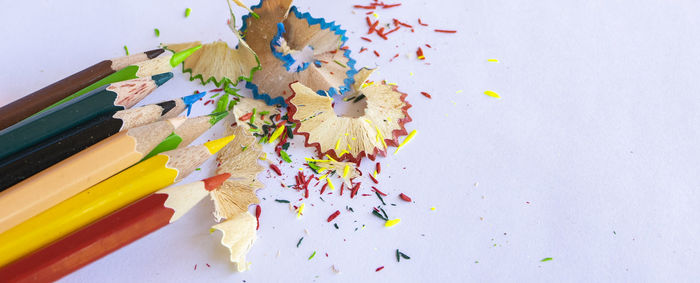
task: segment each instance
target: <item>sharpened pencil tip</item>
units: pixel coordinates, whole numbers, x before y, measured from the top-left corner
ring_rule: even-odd
[[[207,191],[211,191],[220,187],[231,175],[230,173],[223,173],[218,175],[207,178],[202,180],[205,184],[205,188]]]
[[[159,48],[157,49],[151,50],[144,52],[146,55],[148,59],[152,59],[158,56],[163,53],[164,53],[165,50],[161,48]]]
[[[154,82],[159,86],[160,86],[166,82],[173,77],[173,73],[169,72],[166,73],[158,74],[151,77]]]
[[[170,60],[170,64],[173,68],[174,67],[178,65],[184,61],[187,58],[202,47],[201,43],[200,45],[181,51],[174,54],[172,56]]]
[[[231,135],[229,136],[214,140],[204,143],[204,146],[206,146],[211,154],[213,154],[219,151],[220,150],[235,138],[235,135]]]

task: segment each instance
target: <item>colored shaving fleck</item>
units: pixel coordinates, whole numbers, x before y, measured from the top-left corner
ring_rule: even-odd
[[[397,219],[387,220],[385,223],[385,227],[391,227],[397,224],[402,220],[398,218]]]
[[[422,95],[430,99],[433,97],[429,94],[430,93],[425,92],[420,92]]]
[[[382,266],[378,267],[375,271],[376,272],[378,272],[382,270],[383,268],[384,270],[384,266]]]
[[[283,150],[282,150],[279,152],[281,157],[285,162],[290,163],[292,162],[288,154]]]
[[[125,44],[124,47],[123,47],[127,56],[129,55],[129,51],[127,46]]]
[[[500,98],[500,95],[497,93],[493,91],[488,90],[484,92],[485,95],[496,98]]]
[[[399,196],[401,199],[407,202],[411,202],[413,200],[410,197],[402,193]]]
[[[302,242],[304,238],[305,237],[301,237],[298,241],[298,243],[296,245],[297,249],[299,247]]]
[[[497,59],[487,59],[488,62],[499,62],[499,60]]]
[[[332,221],[338,216],[339,216],[340,212],[339,210],[335,210],[337,211],[332,214],[327,218],[327,222],[331,222]]]
[[[256,208],[255,215],[257,224],[256,229],[257,230],[259,230],[260,222],[259,223],[259,218],[261,214],[261,209],[260,205],[257,205]]]
[[[315,251],[309,256],[308,260],[310,260],[316,255],[316,251]]]
[[[191,12],[191,8],[186,8],[185,12],[185,16],[186,18],[190,16]]]
[[[395,154],[397,154],[402,147],[410,141],[411,141],[418,131],[414,130],[410,132],[410,133],[397,148],[394,153]]]
[[[287,200],[275,199],[276,202],[281,203],[289,203],[291,202]]]
[[[305,205],[303,202],[299,207],[297,211],[297,218],[299,218],[303,215],[303,211],[305,207]]]
[[[279,176],[283,175],[281,174],[281,170],[274,164],[269,164],[271,165],[269,167]]]
[[[160,32],[158,28],[155,28],[154,31],[155,36],[158,37],[160,36]]]
[[[545,258],[544,257],[541,261],[540,259],[540,262],[544,262],[553,260],[553,258],[549,257]]]
[[[448,30],[436,29],[433,31],[441,33],[455,33],[458,31],[454,30]]]
[[[420,46],[416,52],[417,58],[420,60],[425,60],[425,57],[423,51],[421,47]]]
[[[270,137],[268,141],[268,143],[272,143],[277,140],[277,139],[283,132],[285,128],[284,126],[278,126],[277,128]]]

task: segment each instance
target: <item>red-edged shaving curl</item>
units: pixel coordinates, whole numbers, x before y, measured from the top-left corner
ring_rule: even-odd
[[[290,84],[292,95],[287,99],[289,119],[297,124],[294,133],[305,136],[305,147],[315,147],[320,157],[327,155],[337,161],[349,161],[359,163],[365,156],[374,161],[377,155],[386,156],[387,146],[399,146],[399,137],[409,134],[403,126],[412,120],[408,113],[411,104],[406,101],[407,94],[398,91],[397,86],[389,85],[384,82],[378,83],[365,83],[372,70],[362,69],[355,78],[354,92],[358,95],[362,94],[366,97],[367,103],[364,114],[359,117],[347,117],[337,116],[333,109],[331,98],[319,95],[309,88],[297,82]]]

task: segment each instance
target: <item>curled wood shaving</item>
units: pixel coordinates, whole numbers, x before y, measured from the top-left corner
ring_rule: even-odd
[[[362,70],[355,76],[355,80],[364,82],[354,84],[353,93],[358,95],[363,94],[366,98],[366,105],[363,115],[358,117],[345,117],[336,115],[332,105],[333,99],[326,96],[320,96],[311,89],[298,82],[291,85],[294,95],[288,99],[290,119],[298,124],[297,132],[306,137],[306,146],[316,147],[320,156],[327,154],[332,158],[340,161],[345,160],[357,162],[365,155],[373,159],[377,154],[386,155],[387,146],[398,146],[398,137],[408,134],[403,125],[412,120],[406,111],[412,106],[405,100],[406,94],[399,92],[396,86],[388,85],[384,82],[378,83],[365,82],[372,71]]]
[[[214,225],[212,228],[220,231],[224,234],[221,240],[221,244],[229,249],[230,253],[230,259],[235,265],[238,272],[246,271],[249,265],[246,261],[245,257],[254,243],[256,238],[256,218],[248,212],[244,212],[236,215],[221,223]]]

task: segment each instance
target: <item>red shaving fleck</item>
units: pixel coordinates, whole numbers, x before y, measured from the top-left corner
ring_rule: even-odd
[[[340,211],[338,210],[332,214],[327,218],[327,222],[330,222],[334,220],[340,213]]]
[[[208,100],[202,105],[206,105],[205,106],[209,104],[214,102],[214,100]]]
[[[390,34],[394,32],[399,29],[401,28],[399,27],[397,27],[384,34],[385,36]]]
[[[359,5],[355,5],[352,7],[359,9],[374,9],[377,7],[371,6],[365,6]]]
[[[218,89],[213,89],[208,92],[218,92],[223,90],[223,88],[216,88]],[[199,93],[199,91],[196,92]]]
[[[426,92],[420,92],[422,95],[430,99],[432,98],[431,95]]]
[[[372,40],[366,37],[362,37],[360,38],[366,41],[371,42],[372,42]]]
[[[425,44],[426,47],[431,48],[432,48],[430,44]]]
[[[325,183],[322,187],[321,191],[320,192],[321,195],[324,193],[328,185],[328,183]]]
[[[384,39],[384,40],[388,40],[388,39],[384,33],[384,28],[382,27],[381,29],[377,30],[376,31],[377,35]]]
[[[401,6],[401,3],[397,3],[399,4],[382,5],[384,6],[381,8],[386,9],[391,8],[399,6]]]
[[[380,57],[380,54],[375,50],[373,51],[376,56],[376,57]]]
[[[433,31],[441,33],[455,33],[458,31],[454,30],[446,30],[436,29]]]
[[[376,187],[372,186],[372,189],[376,192],[383,196],[387,196],[388,195],[384,193],[377,189]]]
[[[245,121],[251,118],[253,114],[252,113],[251,111],[250,113],[248,113],[244,115],[239,118],[240,121]]]
[[[421,47],[420,46],[416,52],[417,56],[417,58],[420,60],[425,60],[425,56],[424,55]]]
[[[381,173],[381,165],[378,161],[376,164],[376,169],[375,169],[378,174]]]
[[[207,267],[211,267],[207,262],[206,265]]]
[[[272,164],[271,163],[269,167],[279,176],[281,176],[281,171],[276,165]]]
[[[351,198],[355,198],[354,197],[357,193],[359,190],[361,183],[362,182],[358,182],[357,185],[356,183],[352,189],[351,194]]]
[[[357,53],[361,53],[369,49],[362,47],[360,51]]]
[[[368,15],[372,14],[375,12],[373,11],[369,11],[364,14]]]
[[[371,34],[373,32],[377,30],[375,29],[379,23],[379,20],[375,21],[375,22],[370,24],[367,34]],[[368,16],[367,18],[369,18]]]
[[[372,181],[376,184],[378,184],[378,182],[375,177],[370,174],[369,176]]]
[[[398,53],[394,55],[389,61],[391,62],[400,55]]]
[[[373,196],[370,194],[363,194],[360,196]]]
[[[198,269],[197,268],[197,264],[194,265],[194,270]]]
[[[399,196],[401,199],[407,202],[411,202],[412,201],[411,198],[406,195],[402,193]]]
[[[374,271],[376,272],[380,271],[385,268],[383,267],[385,266],[381,266],[379,267]]]
[[[399,26],[399,25],[410,28],[413,28],[413,26],[400,21],[396,19],[393,19],[393,22],[395,26]]]
[[[257,231],[259,228],[259,218],[261,214],[261,208],[259,204],[258,206],[257,204],[255,213],[257,225],[256,228]]]
[[[344,183],[345,185],[344,181],[341,185],[340,192],[341,197],[343,195],[344,187]]]
[[[428,26],[428,24],[423,23],[419,17],[418,19],[418,23],[423,26]]]

